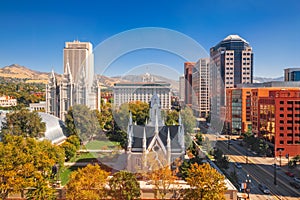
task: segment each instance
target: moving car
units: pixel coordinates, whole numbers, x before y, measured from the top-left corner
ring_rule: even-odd
[[[286,175],[290,177],[294,177],[294,174],[291,172],[285,172]]]
[[[278,165],[276,165],[276,169],[278,170],[282,168]],[[275,167],[275,164],[272,164],[273,167]]]
[[[235,165],[237,168],[241,169],[242,167],[242,165],[240,163],[236,162]]]
[[[300,183],[300,178],[299,177],[295,177],[294,180],[295,181],[299,183]]]
[[[258,186],[261,191],[265,194],[270,194],[270,191],[267,186],[263,184],[259,184]]]
[[[300,187],[299,183],[295,182],[296,181],[291,181],[290,184],[291,186],[297,189],[299,189]]]

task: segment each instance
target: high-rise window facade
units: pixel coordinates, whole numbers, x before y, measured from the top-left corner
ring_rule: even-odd
[[[237,35],[229,35],[223,40],[215,46],[210,49],[211,62],[215,65],[217,70],[219,70],[220,77],[224,84],[225,88],[233,88],[237,86],[237,84],[246,83],[253,83],[253,54],[252,49],[248,42],[239,36]]]

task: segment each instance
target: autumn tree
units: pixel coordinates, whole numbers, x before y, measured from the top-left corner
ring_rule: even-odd
[[[87,106],[78,104],[70,108],[67,113],[65,117],[65,123],[70,134],[72,135],[76,135],[84,142],[92,140],[94,136],[95,136],[100,133],[100,128],[98,120],[97,121],[96,111],[90,110]]]
[[[100,113],[98,110],[97,115],[97,116],[101,129],[105,131],[114,129],[113,128],[113,119],[112,108],[111,103],[108,102],[104,104],[103,102],[101,105],[101,109]]]
[[[77,151],[79,150],[80,146],[80,141],[77,135],[72,135],[68,137],[65,142],[61,145],[60,144],[61,149],[62,147],[65,153],[66,161],[68,161],[75,156]]]
[[[165,166],[154,170],[150,172],[149,173],[148,177],[151,181],[154,187],[153,186],[154,191],[154,195],[156,199],[165,199],[167,194],[173,191],[172,185],[174,185],[176,178],[176,176],[174,176],[172,170],[171,172],[170,166]]]
[[[109,181],[110,191],[109,193],[112,198],[118,200],[130,200],[137,199],[139,198],[141,194],[140,190],[140,186],[134,174],[131,173],[126,171],[121,171],[114,174],[114,175]]]
[[[188,176],[186,179],[187,183],[191,186],[189,187],[191,188],[183,190],[182,195],[184,199],[196,200],[209,199],[214,200],[218,200],[225,199],[224,193],[226,192],[225,180],[224,176],[220,174],[217,170],[213,168],[207,163],[201,164],[203,165],[199,165],[196,163],[192,165],[191,164],[191,168],[188,171]]]
[[[46,126],[37,112],[32,112],[27,109],[23,109],[8,113],[6,115],[5,122],[3,122],[2,133],[2,135],[9,134],[18,136],[39,138],[43,137],[46,130]]]
[[[83,200],[81,199],[91,200],[104,199],[107,197],[107,193],[105,187],[109,173],[101,169],[99,165],[90,165],[90,164],[85,167],[81,169],[79,169],[71,173],[69,182],[66,186],[67,191],[66,198],[72,200]]]
[[[132,120],[138,124],[136,125],[144,125],[146,121],[149,117],[149,105],[146,103],[139,101],[134,101],[136,102],[131,102],[122,104],[118,110],[117,108],[114,112],[115,121],[117,122],[119,127],[124,130],[126,130],[129,120],[130,111],[132,115]]]
[[[54,192],[48,188],[48,183],[51,179],[52,166],[56,164],[62,165],[64,156],[63,151],[58,147],[53,145],[48,141],[38,141],[33,138],[24,138],[20,136],[5,135],[4,142],[0,142],[0,190],[0,195],[4,200],[8,195],[10,193],[15,193],[19,192],[25,188],[30,187],[32,188],[31,193],[37,194],[38,192],[43,198],[41,199],[50,199]]]
[[[168,160],[166,156],[162,150],[156,150],[158,151],[153,151],[148,153],[147,156],[146,165],[147,167],[142,170],[146,179],[148,179],[153,186],[154,195],[156,199],[165,199],[167,194],[171,192],[173,192],[173,187],[175,183],[176,177],[173,173],[168,162]]]

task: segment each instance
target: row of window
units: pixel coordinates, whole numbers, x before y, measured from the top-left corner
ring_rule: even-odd
[[[294,110],[293,109],[293,107],[289,107],[285,110],[290,111]],[[284,107],[280,107],[280,111],[284,111]],[[300,107],[296,107],[295,110],[298,111],[300,110]]]
[[[288,142],[287,140],[287,144],[293,144],[293,141],[289,140]],[[294,145],[295,144],[300,144],[300,139],[299,141],[295,141]],[[281,139],[280,144],[284,144],[284,141],[282,140]]]
[[[300,101],[287,101],[287,104],[294,104],[292,103],[300,105]],[[280,104],[284,104],[285,102],[284,101],[280,101]]]
[[[292,133],[288,133],[287,136],[288,137],[293,137],[293,134]],[[300,134],[294,134],[294,137],[300,137]],[[279,137],[280,135],[280,137],[284,137],[284,133],[280,133]]]
[[[293,117],[293,114],[288,114],[285,116],[289,117]],[[294,117],[300,117],[300,114],[294,114]],[[278,116],[283,117],[284,117],[284,114],[281,114]]]
[[[293,127],[286,127],[286,130],[293,130]],[[278,128],[281,130],[284,130],[284,127],[282,126]],[[294,129],[297,130],[297,129],[300,130],[300,127],[296,127],[295,125]],[[292,122],[289,124],[294,124]],[[298,120],[297,122],[299,122]]]

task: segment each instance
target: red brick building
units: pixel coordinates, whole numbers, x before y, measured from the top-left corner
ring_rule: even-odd
[[[193,69],[195,65],[195,62],[185,62],[184,65],[184,69],[185,85],[185,104],[192,106],[192,77]]]
[[[256,106],[257,110],[253,113],[257,118],[256,124],[257,122],[258,135],[263,137],[270,141],[274,144],[275,156],[285,156],[287,153],[290,156],[295,156],[300,154],[300,90],[276,90],[274,91],[269,91],[268,97],[260,97]]]

